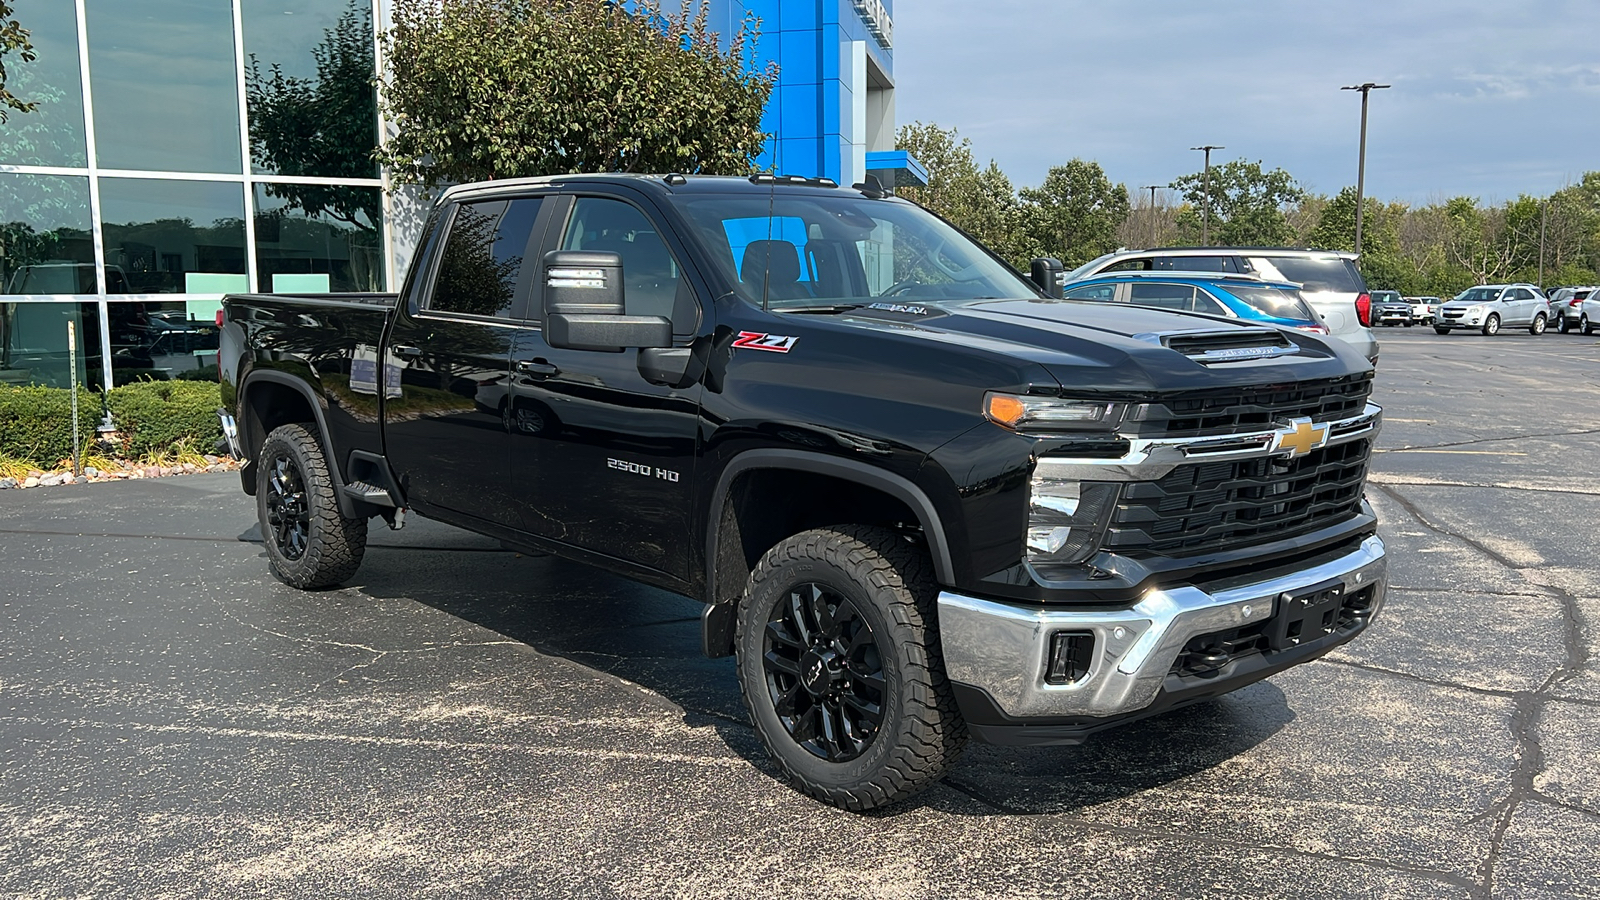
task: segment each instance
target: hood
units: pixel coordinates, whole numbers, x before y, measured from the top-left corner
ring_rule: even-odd
[[[1138,394],[1338,377],[1368,370],[1370,364],[1343,341],[1301,331],[1232,319],[1101,302],[1042,300],[982,300],[936,306],[911,303],[876,303],[848,312],[836,320],[851,327],[881,329],[939,346],[941,352],[994,353],[1042,365],[1067,391],[1100,394]]]

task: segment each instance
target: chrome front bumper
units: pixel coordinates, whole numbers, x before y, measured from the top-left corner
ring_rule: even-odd
[[[1381,609],[1386,585],[1386,562],[1383,541],[1373,535],[1352,552],[1305,569],[1262,580],[1211,586],[1211,593],[1194,586],[1152,590],[1129,610],[1084,611],[1014,606],[942,591],[938,599],[942,648],[949,679],[985,691],[1005,715],[1017,719],[1083,716],[1110,717],[1145,709],[1155,701],[1179,653],[1194,637],[1249,625],[1274,616],[1278,602],[1305,590],[1342,583],[1347,592],[1375,585],[1371,606],[1373,616]],[[1059,631],[1092,632],[1095,638],[1095,654],[1088,674],[1073,684],[1053,684],[1046,682],[1051,636]]]

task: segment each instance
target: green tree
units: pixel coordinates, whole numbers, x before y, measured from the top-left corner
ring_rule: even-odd
[[[901,126],[897,133],[896,145],[912,154],[928,172],[928,185],[916,188],[898,188],[896,194],[921,205],[960,228],[1019,268],[1024,267],[1034,254],[1032,242],[1024,226],[1022,206],[1009,179],[991,159],[986,168],[979,169],[973,154],[970,139],[960,137],[956,128],[942,129],[937,124],[919,122]]]
[[[1212,167],[1209,179],[1211,240],[1213,244],[1237,246],[1280,246],[1290,243],[1295,235],[1286,215],[1285,206],[1299,201],[1304,194],[1291,175],[1281,168],[1265,171],[1260,163],[1237,160]],[[1190,208],[1179,214],[1180,238],[1187,243],[1199,243],[1203,230],[1203,213],[1206,201],[1205,173],[1199,172],[1176,179],[1172,185],[1181,191]]]
[[[263,73],[259,60],[252,53],[246,79],[252,158],[257,166],[280,175],[343,178],[373,178],[377,115],[370,3],[350,1],[348,7],[313,52],[318,77],[309,79],[286,76],[276,62]],[[303,210],[308,216],[326,215],[368,233],[375,233],[380,210],[372,189],[345,186],[272,183],[265,188],[268,194],[285,200],[288,207]]]
[[[476,0],[442,3],[433,0],[395,0],[392,29],[380,38],[386,63],[383,111],[396,131],[377,156],[400,175],[426,185],[561,173],[619,171],[742,174],[751,172],[767,138],[759,124],[775,79],[776,68],[753,72],[746,64],[746,46],[757,37],[758,20],[747,19],[722,52],[718,35],[707,29],[707,0],[691,0],[678,14],[663,14],[659,0],[642,0],[628,7],[608,0]]]
[[[4,56],[15,51],[22,62],[33,62],[36,58],[29,31],[23,28],[12,18],[13,12],[6,0],[0,0],[0,125],[8,121],[9,111],[30,112],[35,108],[35,104],[14,95],[7,87],[7,72]]]
[[[1118,230],[1130,215],[1130,200],[1125,184],[1112,184],[1098,163],[1074,159],[1063,165],[1053,166],[1040,186],[1020,190],[1024,228],[1033,249],[1029,256],[1050,256],[1060,258],[1069,270],[1119,247]]]

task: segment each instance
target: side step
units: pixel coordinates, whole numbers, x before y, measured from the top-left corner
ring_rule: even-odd
[[[362,481],[356,481],[344,485],[342,491],[349,498],[356,501],[369,503],[373,505],[394,508],[396,504],[389,491],[382,487]]]

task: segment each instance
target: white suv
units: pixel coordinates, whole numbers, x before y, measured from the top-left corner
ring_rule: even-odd
[[[1434,327],[1437,334],[1447,334],[1454,329],[1480,330],[1483,335],[1497,334],[1502,326],[1527,327],[1530,333],[1537,335],[1544,333],[1550,317],[1550,304],[1537,287],[1531,284],[1519,283],[1506,285],[1480,285],[1466,289],[1438,309]]]
[[[1265,280],[1300,284],[1302,296],[1317,312],[1332,335],[1349,343],[1375,365],[1380,348],[1371,328],[1371,299],[1364,280],[1355,265],[1356,255],[1350,252],[1278,248],[1221,247],[1195,247],[1116,251],[1094,260],[1066,275],[1067,282],[1115,271],[1206,271],[1254,275]]]

